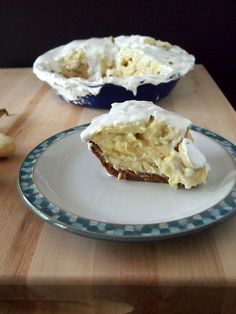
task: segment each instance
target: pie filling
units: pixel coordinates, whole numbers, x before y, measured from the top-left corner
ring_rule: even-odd
[[[153,174],[168,178],[168,182],[172,187],[176,187],[182,184],[187,189],[206,182],[208,172],[208,168],[204,157],[192,142],[190,131],[187,129],[184,137],[179,129],[166,125],[163,121],[159,121],[150,116],[150,118],[146,123],[139,122],[124,124],[120,124],[103,128],[92,136],[90,141],[96,144],[100,149],[106,162],[112,165],[115,170],[128,170],[138,174],[146,173],[147,174]],[[188,154],[195,149],[194,153],[198,155],[198,162],[193,163]]]

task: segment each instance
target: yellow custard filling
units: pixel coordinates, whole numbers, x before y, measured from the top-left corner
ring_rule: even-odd
[[[146,75],[159,75],[161,72],[161,67],[159,63],[154,59],[149,56],[145,55],[141,50],[136,49],[126,48],[127,49],[122,49],[118,55],[118,58],[111,61],[106,57],[104,57],[99,61],[100,65],[100,69],[99,69],[101,77],[108,76],[112,75],[118,77],[141,76]],[[68,78],[73,77],[80,77],[86,79],[88,78],[88,72],[89,66],[87,57],[83,49],[78,48],[60,59],[59,61],[60,67],[60,71],[64,76]]]
[[[113,72],[114,77],[115,76],[122,77],[132,76],[155,75],[159,75],[161,71],[161,68],[159,63],[154,59],[150,57],[145,55],[141,50],[135,49],[126,48],[121,51],[119,55],[118,62],[116,63],[116,67]]]
[[[208,169],[205,167],[199,168],[195,168],[190,164],[181,148],[181,144],[183,137],[180,130],[166,125],[164,122],[155,120],[152,115],[147,123],[138,122],[134,123],[116,125],[103,128],[92,136],[89,140],[99,146],[103,153],[105,160],[113,166],[117,170],[130,170],[136,173],[146,173],[159,175],[168,178],[168,182],[172,187],[176,187],[180,184],[184,185],[187,189],[206,182]],[[190,134],[188,130],[184,136],[190,139]]]
[[[89,67],[87,57],[85,52],[83,49],[79,48],[79,49],[74,50],[65,56],[60,59],[60,71],[64,76],[68,78],[73,77],[80,77],[86,79],[88,78],[88,71]]]

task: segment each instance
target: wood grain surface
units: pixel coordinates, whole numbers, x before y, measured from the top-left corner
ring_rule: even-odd
[[[0,108],[6,108],[11,115],[0,119],[0,131],[13,137],[17,148],[16,153],[11,159],[0,159],[0,313],[106,313],[210,313],[236,314],[236,217],[207,231],[180,238],[149,243],[117,243],[88,239],[64,232],[44,223],[27,209],[18,196],[16,189],[16,177],[20,166],[27,153],[36,145],[53,134],[71,127],[88,122],[95,116],[105,111],[82,108],[68,104],[57,97],[48,85],[38,80],[32,73],[32,69],[0,69]],[[236,117],[233,109],[202,65],[197,65],[185,78],[181,79],[172,93],[158,104],[168,109],[177,112],[191,119],[193,123],[211,130],[236,143]]]

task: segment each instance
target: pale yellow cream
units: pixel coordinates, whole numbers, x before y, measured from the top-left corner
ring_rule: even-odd
[[[161,72],[161,65],[153,58],[149,56],[145,55],[145,53],[137,49],[125,48],[120,51],[117,57],[117,59],[109,60],[106,56],[99,60],[100,65],[99,74],[101,77],[108,76],[112,75],[118,77],[141,76],[146,75],[159,75]],[[71,77],[75,77],[88,78],[88,59],[85,52],[82,48],[78,48],[60,59],[60,70],[63,75],[68,78]]]
[[[184,154],[178,150],[183,138],[180,130],[166,125],[164,122],[156,120],[151,116],[148,122],[144,123],[140,122],[125,124],[119,124],[115,126],[104,127],[90,138],[90,141],[98,145],[102,151],[105,159],[109,163],[117,170],[130,170],[136,173],[143,173],[156,174],[168,178],[168,182],[172,187],[176,187],[180,184],[185,186],[188,189],[192,187],[206,182],[208,169],[206,167],[198,168],[194,168],[187,162]],[[189,130],[184,136],[190,138]]]
[[[149,56],[145,55],[145,53],[137,49],[126,48],[126,49],[121,50],[119,54],[117,59],[116,66],[113,71],[112,73],[114,76],[123,77],[133,76],[154,75],[159,75],[161,72],[161,67],[159,63],[153,58]]]
[[[87,58],[86,54],[84,50],[80,48],[77,49],[72,51],[65,56],[60,59],[60,71],[64,76],[68,78],[73,77],[80,77],[86,79],[88,78],[88,69],[89,67]]]

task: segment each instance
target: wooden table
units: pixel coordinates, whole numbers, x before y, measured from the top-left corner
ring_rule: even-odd
[[[32,73],[31,69],[1,69],[0,74],[0,107],[5,107],[12,115],[0,119],[0,132],[5,132],[16,140],[17,150],[15,156],[8,160],[0,160],[0,313],[87,313],[111,314],[124,313],[236,313],[236,217],[207,231],[180,238],[150,243],[117,243],[88,239],[64,232],[43,222],[29,211],[19,198],[16,189],[16,177],[21,163],[28,152],[41,141],[62,130],[87,122],[102,111],[73,106],[64,102],[57,97],[49,86],[38,80]],[[236,120],[234,111],[203,66],[197,65],[194,70],[181,80],[170,96],[160,102],[163,107],[180,113],[191,119],[196,124],[217,132],[236,144]]]

